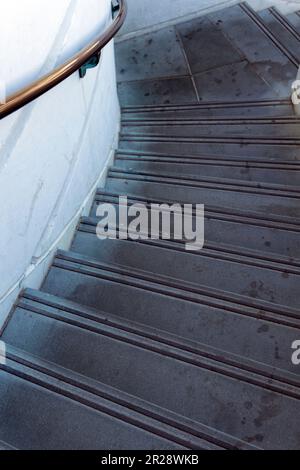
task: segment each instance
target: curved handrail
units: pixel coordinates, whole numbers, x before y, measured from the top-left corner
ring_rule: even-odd
[[[66,79],[78,70],[96,54],[100,52],[113,38],[121,28],[125,20],[127,12],[127,7],[126,0],[119,0],[120,4],[120,8],[117,16],[107,30],[103,33],[95,40],[62,65],[58,67],[51,72],[15,93],[8,97],[5,103],[0,106],[0,120],[18,110],[44,94]]]

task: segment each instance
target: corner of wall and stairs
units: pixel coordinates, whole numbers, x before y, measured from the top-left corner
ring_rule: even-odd
[[[4,323],[11,308],[24,286],[39,287],[46,274],[54,253],[58,247],[68,248],[79,218],[83,210],[89,211],[89,203],[112,160],[113,149],[118,139],[120,111],[116,88],[114,52],[113,42],[103,50],[100,64],[96,69],[90,70],[84,80],[80,80],[77,73],[46,95],[1,122],[0,137],[0,198],[7,202],[1,206],[1,218],[6,221],[0,233],[0,326]],[[26,11],[27,22],[18,25],[19,36],[9,29],[9,17],[15,14],[15,3],[11,2],[2,13],[8,17],[0,33],[2,45],[11,41],[19,45],[14,49],[2,47],[0,54],[2,63],[12,63],[4,71],[10,75],[0,77],[6,84],[7,93],[13,92],[33,79],[46,73],[68,58],[111,21],[111,2],[107,0],[100,5],[98,0],[88,0],[89,4],[75,0],[63,0],[55,9],[50,4],[42,11],[42,2],[33,0],[32,11]],[[23,33],[26,28],[31,29],[31,35],[26,35],[22,44]],[[24,61],[16,60],[21,53]],[[34,35],[40,38],[38,42],[34,42]],[[5,55],[5,50],[10,50],[10,56]],[[42,18],[48,23],[45,29]],[[16,18],[16,24],[22,12]]]

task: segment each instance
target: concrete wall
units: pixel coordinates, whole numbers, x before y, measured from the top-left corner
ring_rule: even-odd
[[[81,80],[77,73],[45,95],[13,115],[0,121],[0,195],[1,217],[0,246],[0,328],[21,288],[26,286],[39,287],[57,247],[68,247],[80,214],[87,209],[97,186],[104,178],[108,162],[112,157],[119,126],[119,107],[116,90],[114,51],[112,42],[103,52],[100,67],[89,71],[85,79]],[[111,0],[21,0],[7,0],[1,7],[0,52],[1,74],[0,79],[7,84],[7,91],[11,92],[39,77],[67,58],[107,26],[111,18]]]
[[[119,35],[120,40],[125,39],[138,32],[140,33],[145,32],[162,25],[171,23],[178,20],[179,17],[186,18],[196,15],[205,14],[210,10],[219,9],[238,3],[241,0],[150,0],[128,0],[129,11],[126,23]],[[283,12],[291,12],[300,9],[300,4],[299,0],[292,1],[290,0],[248,0],[248,3],[258,10],[274,5],[278,7]]]

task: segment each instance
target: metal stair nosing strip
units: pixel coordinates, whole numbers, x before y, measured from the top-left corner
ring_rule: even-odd
[[[115,167],[111,167],[109,171],[109,177],[123,177],[126,179],[172,184],[180,186],[185,186],[195,188],[208,188],[255,194],[287,197],[290,198],[299,198],[300,194],[300,187],[276,184],[272,184],[265,182],[259,182],[239,180],[232,180],[225,178],[203,177],[199,176],[195,177],[188,175],[184,175],[180,178],[175,175],[169,175],[165,173],[161,174],[156,172],[137,170],[137,171],[129,169]]]
[[[267,137],[263,138],[255,137],[226,136],[218,137],[207,137],[203,136],[199,137],[190,137],[174,135],[167,136],[163,135],[159,135],[126,133],[120,133],[120,141],[137,142],[156,142],[163,143],[161,142],[170,143],[213,143],[232,144],[247,145],[280,146],[282,145],[292,147],[299,147],[300,143],[300,138]]]
[[[122,107],[122,113],[129,112],[144,112],[145,110],[154,111],[177,110],[184,110],[205,109],[209,108],[216,109],[224,107],[235,108],[255,107],[274,106],[282,106],[291,105],[291,100],[255,100],[253,101],[214,101],[202,103],[173,104],[159,105],[154,105],[130,106]]]
[[[140,151],[132,150],[133,151],[118,149],[115,154],[116,160],[132,161],[139,162],[172,163],[177,163],[182,165],[189,164],[193,164],[219,166],[232,166],[252,168],[287,170],[300,171],[300,160],[271,159],[255,158],[235,157],[225,156],[221,158],[217,155],[184,155],[176,154]]]
[[[146,118],[129,120],[123,117],[120,123],[124,126],[132,126],[136,127],[164,125],[170,127],[177,125],[183,126],[196,125],[202,126],[207,125],[241,125],[239,126],[250,125],[257,126],[263,124],[273,125],[300,124],[300,118],[296,116],[291,117],[273,117],[275,118],[267,117],[254,117],[250,118],[238,117],[234,118],[230,117],[226,118],[204,117],[192,118],[158,118],[152,119]]]

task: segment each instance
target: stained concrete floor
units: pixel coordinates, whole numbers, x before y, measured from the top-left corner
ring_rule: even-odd
[[[239,6],[228,9],[173,26],[117,43],[116,48],[117,76],[121,105],[143,105],[196,102],[208,100],[240,100],[283,98],[290,94],[290,83],[296,72],[286,58],[263,33],[260,29]]]

